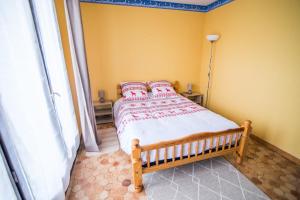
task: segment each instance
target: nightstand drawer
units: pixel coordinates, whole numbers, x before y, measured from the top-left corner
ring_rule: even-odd
[[[112,114],[112,109],[110,108],[105,108],[103,109],[95,109],[95,114],[96,118],[97,116],[110,115]]]
[[[100,102],[98,101],[94,101],[94,110],[96,121],[97,124],[101,124],[113,122],[113,102],[111,101]]]
[[[105,115],[107,116],[96,117],[96,124],[102,124],[109,123],[113,122],[113,117],[111,116]]]

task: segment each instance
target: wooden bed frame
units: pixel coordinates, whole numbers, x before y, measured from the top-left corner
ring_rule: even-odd
[[[131,156],[133,176],[133,182],[136,192],[140,192],[143,190],[142,175],[143,174],[166,169],[202,160],[225,155],[231,153],[237,153],[236,163],[241,164],[243,159],[247,142],[251,129],[251,121],[247,120],[238,128],[217,132],[205,132],[194,134],[178,139],[151,144],[149,145],[141,146],[138,139],[132,139],[132,152]],[[198,152],[202,144],[202,152],[198,154],[199,153],[192,154],[192,143],[196,143],[194,152]],[[155,153],[155,162],[150,162],[150,153],[154,151]],[[146,153],[146,157],[147,161],[145,165],[142,162],[142,153]],[[118,98],[122,95],[120,84],[117,87]],[[177,93],[179,84],[176,80],[173,85],[173,86]],[[185,157],[183,153],[185,146],[188,145],[188,153]],[[164,152],[164,160],[159,160],[160,151]],[[172,154],[172,158],[168,160],[168,153],[171,148]],[[180,157],[176,157],[176,149],[180,149]],[[203,150],[208,144],[210,148],[207,150]],[[222,144],[221,144],[219,139],[223,137]],[[229,144],[225,143],[229,137]],[[217,143],[213,146],[214,140]]]

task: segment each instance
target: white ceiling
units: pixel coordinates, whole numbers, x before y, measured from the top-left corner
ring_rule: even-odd
[[[160,0],[158,1],[169,2],[175,3],[190,4],[197,5],[201,5],[205,6],[215,2],[218,0]]]

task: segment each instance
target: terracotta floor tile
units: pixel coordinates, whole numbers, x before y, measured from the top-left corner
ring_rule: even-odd
[[[251,180],[255,184],[270,197],[273,199],[300,199],[299,195],[300,185],[300,180],[298,176],[300,172],[300,166],[286,159],[277,153],[269,149],[260,143],[250,138],[247,152],[244,160],[242,165],[237,165],[235,162],[234,156],[230,155],[225,158],[231,162],[231,163]],[[255,152],[255,155],[252,153]]]

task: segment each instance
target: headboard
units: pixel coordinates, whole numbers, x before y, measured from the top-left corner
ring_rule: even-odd
[[[117,99],[121,98],[122,96],[122,91],[121,86],[119,83],[117,86]],[[173,87],[177,94],[179,91],[179,82],[177,81],[172,82],[174,83],[170,82],[171,83]],[[150,87],[147,86],[147,91],[149,92],[151,91]]]

